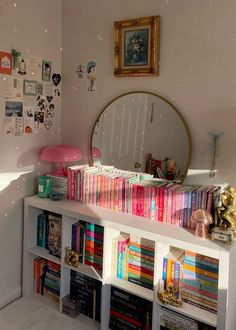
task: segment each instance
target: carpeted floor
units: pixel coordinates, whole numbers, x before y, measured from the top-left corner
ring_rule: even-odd
[[[96,323],[96,325],[92,320],[81,314],[75,319],[73,319],[57,311],[51,307],[46,304],[40,302],[40,299],[35,299],[32,297],[24,297],[17,300],[1,310],[0,311],[0,330],[68,330],[95,330],[100,329],[100,324]]]

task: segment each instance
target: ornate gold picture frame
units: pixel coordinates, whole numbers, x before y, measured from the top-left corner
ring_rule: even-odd
[[[148,76],[159,75],[159,66],[160,44],[160,16],[150,16],[141,18],[114,22],[115,38],[115,61],[114,76]]]

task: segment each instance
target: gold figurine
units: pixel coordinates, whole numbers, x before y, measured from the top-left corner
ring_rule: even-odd
[[[176,290],[173,284],[171,283],[169,283],[166,290],[162,292],[163,291],[159,291],[157,294],[158,297],[160,301],[164,304],[168,304],[172,306],[178,307],[182,307],[182,301],[176,297]]]
[[[236,191],[234,187],[230,186],[225,190],[225,191],[221,193],[220,198],[219,205],[215,210],[215,223],[216,227],[212,229],[212,239],[218,239],[231,242],[235,237],[236,233]]]
[[[67,246],[65,249],[66,254],[65,258],[65,262],[66,264],[74,267],[78,267],[79,265],[79,258],[81,255],[81,253],[79,252],[77,252],[68,248]]]

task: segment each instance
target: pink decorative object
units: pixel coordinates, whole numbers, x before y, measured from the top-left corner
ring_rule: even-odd
[[[212,223],[213,223],[213,219],[210,213],[206,210],[199,209],[195,211],[194,211],[191,216],[191,221],[196,225],[195,236],[204,239],[206,239],[208,236],[209,225]]]
[[[70,145],[64,145],[60,144],[62,145],[51,145],[44,147],[40,154],[40,158],[45,161],[58,163],[58,165],[57,170],[53,173],[54,175],[65,176],[67,175],[65,167],[65,162],[71,162],[76,161],[82,159],[82,153],[80,149],[76,147],[74,147]]]
[[[101,153],[100,149],[99,149],[96,147],[92,147],[92,157],[95,158],[100,159],[101,157]]]

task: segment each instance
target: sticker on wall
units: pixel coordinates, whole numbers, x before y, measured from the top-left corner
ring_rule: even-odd
[[[84,65],[82,64],[78,64],[76,68],[76,71],[78,79],[83,79],[85,78],[86,70]]]
[[[34,127],[38,129],[43,128],[44,128],[44,112],[40,111],[41,112],[36,111],[34,115]]]
[[[24,133],[27,134],[32,134],[34,129],[34,118],[30,117],[32,118],[24,118]]]
[[[39,57],[31,55],[28,62],[29,64],[29,76],[35,80],[39,80],[38,81],[42,79],[42,59]]]
[[[53,99],[53,96],[47,96],[47,100],[49,104]]]
[[[60,96],[60,92],[58,86],[60,83],[61,79],[61,75],[56,73],[53,73],[52,78],[53,83],[55,86],[56,87],[54,91],[54,95],[58,97]]]
[[[5,116],[8,117],[22,117],[23,115],[23,103],[21,102],[10,101],[6,101],[5,104]]]
[[[95,87],[96,73],[96,60],[89,60],[86,66],[86,71],[88,82],[88,86],[87,90],[90,92],[91,92],[95,91]]]
[[[45,60],[43,60],[42,63],[42,80],[45,81],[49,82],[51,81],[51,77],[52,65],[51,61]]]
[[[23,79],[21,78],[10,76],[8,76],[3,82],[3,89],[4,97],[7,99],[23,98]]]
[[[52,126],[52,121],[46,120],[44,123],[45,128],[49,130]]]
[[[42,111],[46,110],[47,106],[45,98],[41,95],[38,95],[36,99],[36,103],[37,111]]]
[[[5,74],[11,75],[12,73],[12,55],[13,54],[1,51],[0,52],[0,73]]]

